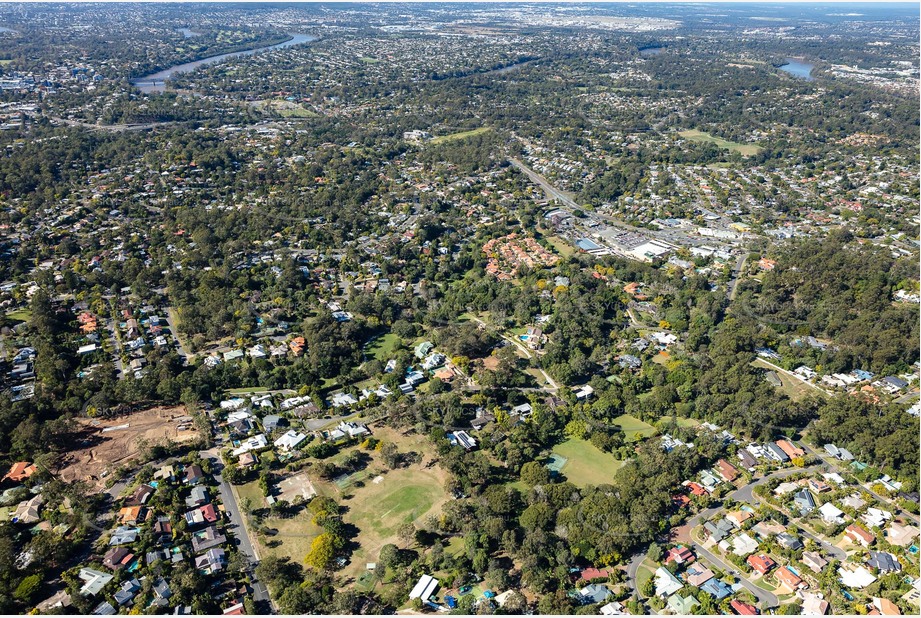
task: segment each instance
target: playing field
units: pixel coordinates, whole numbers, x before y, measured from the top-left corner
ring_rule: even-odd
[[[444,472],[437,468],[425,469],[418,465],[407,468],[390,471],[382,475],[384,479],[376,483],[372,480],[365,482],[364,486],[347,488],[355,495],[340,503],[349,509],[343,518],[345,522],[355,525],[359,530],[356,540],[359,544],[343,574],[355,577],[359,576],[366,563],[378,561],[381,547],[390,543],[405,547],[405,542],[398,537],[399,527],[406,523],[415,523],[417,528],[421,528],[427,516],[437,514],[447,497],[443,488],[445,476]]]
[[[654,435],[658,432],[654,427],[630,415],[625,414],[615,418],[614,423],[618,425],[625,434],[627,441],[637,441]]]
[[[553,464],[560,466],[560,459],[564,459],[560,471],[569,481],[578,486],[597,485],[611,482],[614,474],[625,463],[616,459],[609,453],[605,453],[586,440],[571,438],[554,447],[552,454],[554,458]]]
[[[695,141],[712,143],[719,147],[733,151],[738,152],[744,156],[748,156],[757,154],[761,151],[762,147],[752,144],[743,144],[723,139],[698,130],[689,130],[678,132],[681,137]]]
[[[481,127],[476,129],[435,137],[431,141],[432,144],[438,144],[472,137],[478,135],[491,131],[491,127]]]

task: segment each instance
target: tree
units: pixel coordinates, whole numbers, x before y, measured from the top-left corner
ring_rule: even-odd
[[[521,469],[520,475],[521,479],[527,486],[532,487],[546,484],[550,482],[550,473],[546,466],[534,461],[524,463]]]
[[[415,527],[410,521],[401,525],[398,529],[398,537],[405,543],[410,544],[415,541],[417,531]]]
[[[320,570],[327,570],[335,556],[338,546],[337,539],[330,533],[324,532],[315,538],[311,544],[311,548],[304,561],[309,565]]]

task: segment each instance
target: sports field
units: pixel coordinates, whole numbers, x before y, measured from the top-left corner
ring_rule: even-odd
[[[738,152],[744,156],[748,156],[757,154],[761,151],[762,147],[752,144],[744,144],[723,139],[698,130],[686,130],[678,133],[681,137],[695,141],[712,143],[719,147],[733,151]]]
[[[605,453],[586,440],[575,438],[571,438],[553,448],[551,465],[558,467],[567,480],[578,486],[597,485],[611,482],[614,474],[625,463],[616,459],[609,453]]]

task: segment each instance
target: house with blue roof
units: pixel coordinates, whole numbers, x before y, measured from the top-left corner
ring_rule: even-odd
[[[715,578],[711,578],[705,582],[700,586],[700,590],[706,592],[719,601],[731,595],[732,591],[731,587],[725,583]]]

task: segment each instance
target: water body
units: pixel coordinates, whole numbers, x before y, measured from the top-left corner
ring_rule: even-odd
[[[232,57],[252,55],[259,52],[284,48],[317,40],[316,36],[301,34],[291,34],[292,38],[287,41],[278,44],[247,50],[222,54],[174,66],[143,77],[132,79],[131,83],[145,94],[163,92],[166,88],[165,81],[174,75],[192,71],[200,67],[217,63]]]
[[[192,38],[200,35],[203,33],[192,30],[188,28],[179,28],[178,31],[183,34],[184,38]]]
[[[659,55],[664,52],[664,47],[645,47],[639,49],[639,54],[643,57],[650,57]]]
[[[814,65],[812,64],[804,63],[792,58],[787,58],[785,64],[778,68],[783,71],[796,77],[804,79],[808,81],[814,81],[814,79],[811,75]]]

